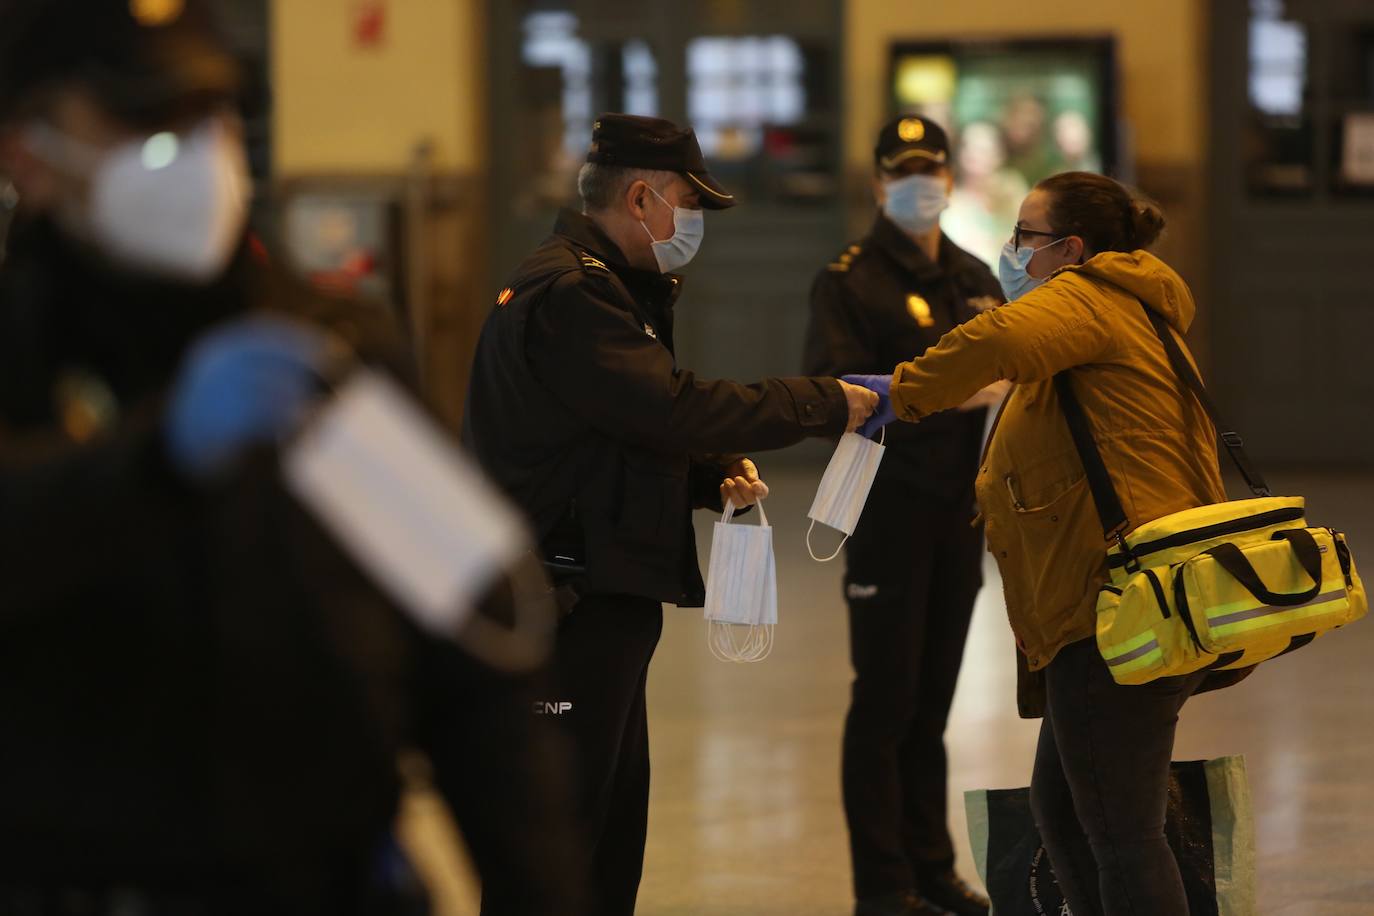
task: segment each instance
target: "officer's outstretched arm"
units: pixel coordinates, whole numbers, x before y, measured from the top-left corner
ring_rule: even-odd
[[[752,384],[721,380],[704,380],[676,367],[672,354],[633,315],[614,304],[609,281],[572,275],[559,282],[532,316],[526,351],[536,374],[554,396],[604,434],[643,447],[673,452],[748,452],[786,447],[810,436],[834,436],[844,432],[850,415],[844,393],[837,380],[808,378],[768,379]]]

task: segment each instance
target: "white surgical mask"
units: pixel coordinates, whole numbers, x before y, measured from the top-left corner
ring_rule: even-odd
[[[707,623],[707,640],[713,655],[722,661],[741,662],[761,662],[771,651],[777,616],[776,572],[771,529],[762,502],[758,504],[759,526],[730,524],[735,509],[728,500],[723,517],[715,526],[708,575],[704,616]]]
[[[1035,278],[1030,276],[1027,270],[1029,263],[1036,253],[1066,240],[1062,238],[1037,248],[1025,246],[1017,249],[1010,240],[1004,245],[999,261],[998,278],[1007,301],[1012,302],[1022,297],[1045,282],[1045,278]]]
[[[807,537],[807,546],[812,558],[820,562],[829,562],[838,556],[848,538],[852,535],[862,514],[885,451],[885,446],[854,433],[847,433],[842,437],[821,481],[813,505],[808,513],[812,521]],[[818,557],[811,545],[811,538],[816,522],[845,533],[845,538],[829,557]]]
[[[884,186],[884,197],[883,210],[886,216],[899,227],[910,234],[922,234],[937,226],[941,213],[949,207],[948,184],[944,178],[917,174],[886,182]]]
[[[189,282],[209,282],[221,273],[235,254],[246,222],[252,188],[243,147],[223,117],[212,117],[187,134],[161,133],[131,141],[107,151],[95,149],[44,124],[32,125],[25,136],[33,152],[59,168],[89,177],[90,191],[84,206],[71,206],[58,214],[67,231],[98,248],[106,257],[125,267]]]
[[[440,637],[455,640],[480,660],[506,670],[528,670],[544,662],[553,636],[554,613],[546,594],[531,593],[520,575],[509,578],[515,593],[513,626],[497,625],[477,610],[484,594],[529,552],[529,539],[524,522],[477,468],[397,383],[376,371],[355,371],[284,450],[282,468],[287,487],[371,578],[418,625]]]
[[[655,190],[650,187],[652,193],[673,210],[675,231],[673,237],[662,241],[654,240],[652,248],[661,273],[670,273],[682,268],[692,261],[698,252],[704,236],[704,214],[702,210],[674,207]],[[653,241],[654,235],[642,220],[641,225]]]

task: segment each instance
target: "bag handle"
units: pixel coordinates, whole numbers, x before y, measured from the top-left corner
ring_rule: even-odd
[[[1253,565],[1240,549],[1234,543],[1224,543],[1204,553],[1213,557],[1222,568],[1242,585],[1258,600],[1270,606],[1283,607],[1294,607],[1306,604],[1317,598],[1323,586],[1322,571],[1322,560],[1320,548],[1312,534],[1305,529],[1295,529],[1281,532],[1275,536],[1289,542],[1303,570],[1315,582],[1312,588],[1300,593],[1276,593],[1267,588]]]
[[[1054,384],[1076,448],[1082,461],[1106,540],[1115,540],[1128,560],[1127,570],[1134,572],[1138,567],[1124,540],[1129,521],[1096,443],[1083,408],[1072,388],[1069,369],[1054,376]],[[1222,424],[1214,402],[1165,319],[1142,301],[1141,306],[1163,346],[1173,370],[1198,400],[1232,459],[1256,497],[1268,497],[1273,494],[1245,451],[1242,437]]]

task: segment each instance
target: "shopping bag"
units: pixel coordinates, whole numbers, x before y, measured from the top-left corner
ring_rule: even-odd
[[[715,524],[708,574],[704,615],[707,627],[707,641],[713,655],[724,662],[761,662],[771,651],[777,616],[776,572],[771,528],[761,501],[758,505],[759,526],[731,524],[735,509],[728,500],[722,519]]]
[[[1171,767],[1166,834],[1180,866],[1192,916],[1252,916],[1256,912],[1254,876],[1255,855],[1253,820],[1244,758],[1236,756],[1206,761],[1175,762]],[[1061,892],[1031,814],[1028,788],[1005,790],[978,790],[965,793],[969,832],[977,868],[992,901],[994,916],[1074,916]]]

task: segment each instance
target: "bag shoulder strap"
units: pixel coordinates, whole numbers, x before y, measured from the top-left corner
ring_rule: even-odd
[[[1091,492],[1107,540],[1124,539],[1125,530],[1129,527],[1129,521],[1096,443],[1081,403],[1074,392],[1068,372],[1061,372],[1054,377],[1054,384],[1076,448],[1084,467]]]
[[[1083,463],[1096,508],[1107,540],[1117,540],[1126,553],[1124,537],[1129,522],[1096,443],[1084,410],[1073,389],[1069,370],[1054,376],[1054,384],[1076,448]],[[1222,423],[1214,401],[1164,318],[1142,301],[1141,305],[1162,344],[1173,370],[1198,400],[1254,496],[1269,497],[1271,493],[1264,479],[1249,458],[1241,436]]]
[[[1250,459],[1244,447],[1243,438],[1221,419],[1215,403],[1191,362],[1185,354],[1173,331],[1162,316],[1142,302],[1142,306],[1163,344],[1173,369],[1197,398],[1212,424],[1219,439],[1226,448],[1229,454],[1254,496],[1267,498],[1273,495],[1264,478]]]

